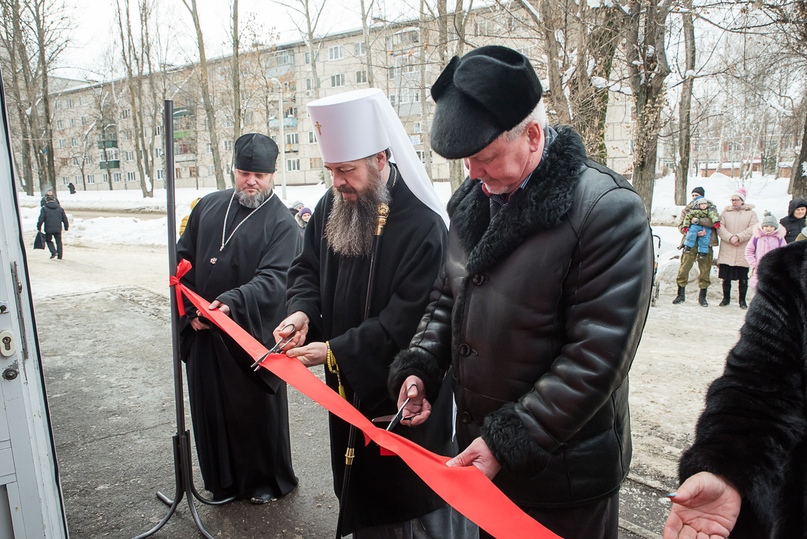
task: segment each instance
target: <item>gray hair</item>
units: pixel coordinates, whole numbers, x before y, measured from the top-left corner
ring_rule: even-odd
[[[545,129],[548,123],[548,118],[543,100],[540,100],[532,112],[517,125],[511,129],[502,133],[500,136],[507,141],[512,141],[521,136],[526,130],[529,124],[536,121],[542,129]]]

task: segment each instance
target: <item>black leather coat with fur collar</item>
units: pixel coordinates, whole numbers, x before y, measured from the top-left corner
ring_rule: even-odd
[[[390,391],[396,396],[405,377],[415,373],[423,378],[432,403],[443,374],[451,364],[458,410],[457,435],[462,448],[481,435],[503,468],[493,482],[521,506],[565,506],[583,503],[613,493],[627,474],[631,456],[627,374],[639,343],[649,305],[653,261],[650,229],[641,199],[621,176],[586,159],[582,142],[570,128],[558,128],[558,136],[526,187],[490,220],[489,201],[477,180],[466,180],[448,204],[451,221],[447,256],[429,305],[409,348],[398,355],[390,373]]]
[[[723,375],[712,383],[706,396],[706,407],[697,424],[695,444],[682,455],[679,472],[682,481],[695,473],[706,471],[723,476],[739,489],[743,497],[739,519],[730,536],[734,539],[789,539],[807,537],[807,242],[797,242],[765,254],[758,267],[759,284],[740,333],[740,340],[729,353]]]

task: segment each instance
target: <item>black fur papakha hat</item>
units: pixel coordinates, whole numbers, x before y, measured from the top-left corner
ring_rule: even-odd
[[[431,143],[434,150],[443,157],[452,159],[468,157],[482,150],[502,133],[515,127],[531,113],[541,99],[542,87],[533,67],[525,56],[507,47],[492,45],[478,48],[461,57],[454,56],[430,90],[436,105],[431,131]]]
[[[250,133],[242,135],[238,138],[234,146],[234,150],[233,167],[244,171],[262,173],[274,173],[276,169],[276,162],[279,150],[275,142],[270,138],[265,135],[257,133]]]

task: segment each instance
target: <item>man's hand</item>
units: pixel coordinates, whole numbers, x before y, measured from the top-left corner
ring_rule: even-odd
[[[214,300],[208,307],[208,310],[215,310],[217,309],[225,315],[230,316],[230,307],[218,300]]]
[[[403,417],[401,423],[413,427],[423,424],[428,418],[431,412],[431,405],[425,397],[425,386],[421,378],[410,374],[405,380],[399,392],[397,407],[400,408],[408,397],[410,399],[404,410]]]
[[[280,349],[283,351],[300,346],[305,341],[309,327],[309,320],[307,315],[301,311],[296,311],[281,322],[273,332],[276,343],[292,335],[292,330],[291,323],[294,327],[294,333],[290,341]]]
[[[495,458],[484,440],[480,436],[472,441],[470,445],[462,452],[457,456],[447,462],[447,466],[451,467],[468,466],[472,465],[476,467],[486,475],[489,479],[493,479],[501,469],[501,466]]]
[[[207,330],[211,329],[209,325],[198,318],[202,314],[197,310],[197,317],[190,319],[190,326],[196,331]]]
[[[706,472],[702,472],[688,478],[671,498],[673,505],[663,530],[663,539],[692,538],[716,539],[728,537],[736,522],[741,506],[741,495],[730,483],[720,476]]]
[[[326,363],[327,355],[327,345],[323,342],[314,342],[302,347],[294,348],[287,350],[285,355],[298,358],[303,365],[310,368],[318,365],[322,365]]]

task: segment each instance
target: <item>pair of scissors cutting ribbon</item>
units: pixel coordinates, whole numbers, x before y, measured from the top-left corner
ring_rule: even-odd
[[[292,330],[291,333],[286,337],[277,342],[275,345],[250,366],[254,371],[258,371],[260,365],[267,356],[274,353],[278,353],[282,351],[283,347],[290,343],[296,330],[296,326],[292,323],[284,325],[281,329],[281,331],[291,326]]]
[[[372,420],[373,422],[390,421],[385,431],[390,431],[393,429],[404,419],[403,416],[406,405],[410,402],[411,398],[407,396],[407,397],[401,406],[395,414],[391,416],[383,416]],[[407,394],[412,387],[416,387],[416,384],[411,384],[407,389]],[[410,417],[405,419],[411,419]]]

